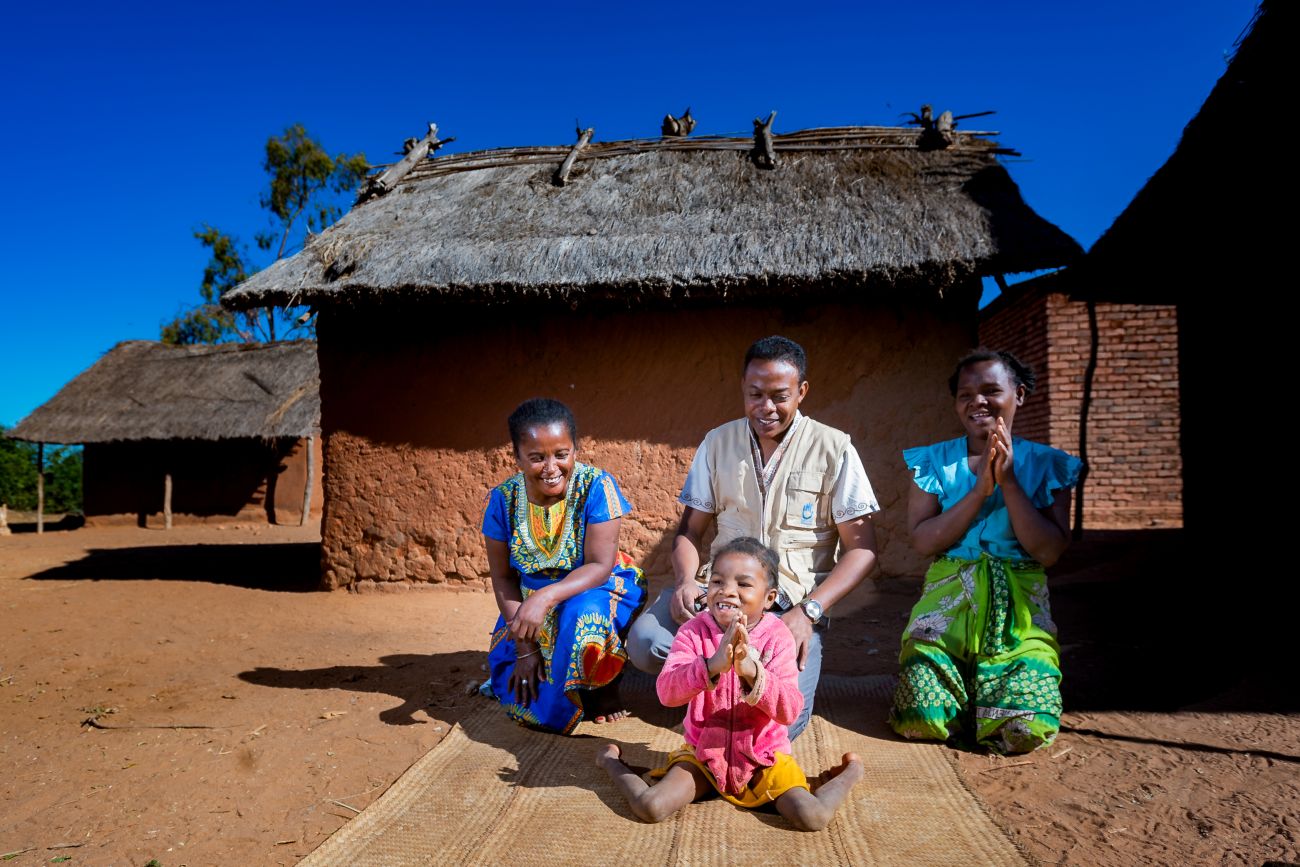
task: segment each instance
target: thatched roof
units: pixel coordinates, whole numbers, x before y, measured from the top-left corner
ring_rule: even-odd
[[[522,297],[635,300],[783,292],[796,287],[831,282],[843,288],[918,278],[934,293],[971,274],[1017,272],[1063,265],[1082,253],[1075,241],[1031,210],[996,157],[1003,150],[975,134],[958,133],[946,149],[926,149],[917,129],[850,127],[775,135],[776,169],[760,169],[751,158],[752,138],[661,139],[593,144],[583,149],[566,186],[556,186],[551,179],[570,147],[522,148],[455,155],[424,161],[385,195],[364,202],[294,255],[253,276],[222,300],[234,309],[266,304],[431,296],[471,301],[515,300]]]
[[[319,381],[315,341],[303,340],[259,345],[172,346],[146,341],[127,341],[117,345],[9,432],[10,437],[27,441],[70,444],[139,440],[301,437],[318,433],[320,424]]]
[[[1225,279],[1256,291],[1283,277],[1270,271],[1285,248],[1283,233],[1288,222],[1275,216],[1288,200],[1272,154],[1286,141],[1285,114],[1290,97],[1289,70],[1282,69],[1294,23],[1296,3],[1263,3],[1227,68],[1194,118],[1187,124],[1175,152],[1149,180],[1079,264],[1061,276],[1076,297],[1139,303],[1176,303],[1198,288],[1221,290]]]

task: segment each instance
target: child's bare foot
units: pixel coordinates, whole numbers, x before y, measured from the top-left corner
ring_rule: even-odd
[[[796,829],[804,831],[819,831],[827,827],[839,807],[855,784],[864,776],[865,770],[859,757],[853,753],[844,753],[841,764],[824,772],[821,776],[822,782],[814,793],[802,788],[790,789],[775,800],[778,811],[793,824]]]
[[[835,768],[836,775],[846,771],[859,778],[863,775],[864,769],[860,757],[855,753],[850,752],[843,754],[841,764]]]
[[[853,786],[864,776],[865,770],[859,756],[855,753],[849,752],[842,755],[842,762],[838,765],[829,769],[821,775],[823,784],[831,780],[843,777],[843,784],[847,787]]]
[[[619,765],[626,768],[621,759],[621,748],[614,744],[607,744],[598,749],[595,756],[595,762],[598,767],[608,770],[612,765]]]
[[[612,723],[632,716],[631,711],[623,709],[599,715],[593,720],[597,724]]]

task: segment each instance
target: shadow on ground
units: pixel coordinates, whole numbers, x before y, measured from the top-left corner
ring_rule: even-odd
[[[43,528],[44,532],[61,532],[79,529],[85,525],[85,517],[77,514],[66,514],[57,517],[47,516]],[[35,517],[16,519],[11,512],[7,525],[14,534],[35,534],[38,528]]]
[[[485,675],[479,668],[486,660],[486,653],[466,650],[439,654],[397,654],[380,657],[378,665],[340,665],[309,669],[290,669],[261,667],[239,673],[240,680],[257,685],[286,689],[321,690],[335,689],[376,694],[401,699],[402,705],[381,712],[378,719],[390,725],[414,725],[428,722],[414,717],[416,711],[425,710],[432,716],[455,723],[467,712],[486,700],[477,695],[467,695],[464,688],[469,681],[479,682]]]
[[[195,581],[282,592],[306,592],[318,589],[320,580],[320,542],[302,542],[296,543],[189,545],[167,545],[124,548],[91,549],[82,559],[33,574],[26,580],[148,580]]]
[[[1049,573],[1052,607],[1062,646],[1063,694],[1066,711],[1115,710],[1167,712],[1172,710],[1286,712],[1300,711],[1300,691],[1284,687],[1290,677],[1282,670],[1285,633],[1281,611],[1271,611],[1269,599],[1289,577],[1265,575],[1257,564],[1224,555],[1220,561],[1207,559],[1207,549],[1180,530],[1089,532]]]

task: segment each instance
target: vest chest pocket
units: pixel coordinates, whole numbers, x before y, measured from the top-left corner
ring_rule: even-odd
[[[830,526],[829,511],[829,482],[825,473],[808,471],[796,471],[790,473],[786,486],[786,499],[785,526],[792,529],[813,530]]]

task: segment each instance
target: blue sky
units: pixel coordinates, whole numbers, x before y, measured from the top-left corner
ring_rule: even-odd
[[[777,109],[776,131],[854,123],[893,124],[925,102],[960,113],[994,109],[998,115],[973,121],[1025,155],[1008,165],[1030,205],[1089,247],[1173,149],[1183,128],[1223,71],[1228,52],[1255,10],[1252,0],[1040,3],[873,3],[440,4],[230,3],[215,4],[65,3],[50,11],[31,3],[8,5],[0,66],[5,112],[0,163],[9,166],[9,202],[0,212],[0,353],[0,424],[13,425],[121,339],[157,339],[160,324],[196,300],[206,255],[191,233],[206,221],[250,240],[267,225],[258,205],[265,139],[299,121],[331,151],[364,152],[374,163],[390,161],[404,137],[421,135],[429,119],[458,140],[446,152],[511,145],[569,143],[577,118],[601,140],[655,135],[663,113],[692,106],[701,133],[747,132],[752,117]]]

